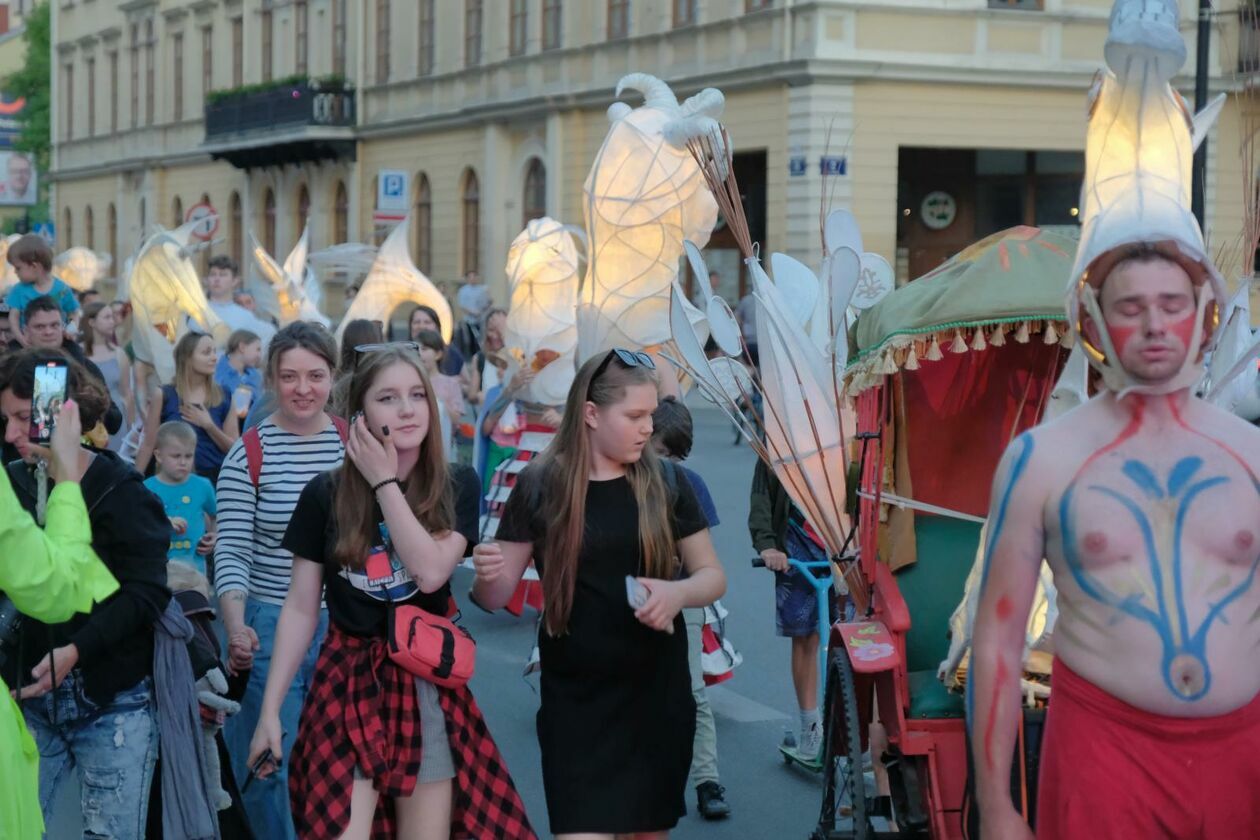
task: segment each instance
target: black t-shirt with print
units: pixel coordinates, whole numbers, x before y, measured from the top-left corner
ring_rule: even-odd
[[[281,545],[298,557],[321,564],[324,570],[325,598],[330,618],[342,631],[361,637],[385,635],[388,602],[413,605],[438,615],[446,615],[450,595],[449,582],[434,593],[422,593],[394,552],[386,553],[380,540],[361,569],[346,568],[335,559],[333,553],[338,534],[333,508],[333,499],[339,470],[332,470],[315,477],[302,491]],[[471,554],[478,532],[480,484],[474,471],[468,467],[450,465],[450,481],[454,500],[455,530],[467,539],[465,555]],[[384,521],[377,507],[377,524]]]

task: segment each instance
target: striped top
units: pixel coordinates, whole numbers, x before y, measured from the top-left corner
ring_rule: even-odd
[[[250,597],[269,604],[282,605],[287,593],[291,576],[292,554],[280,547],[286,528],[303,489],[312,478],[342,464],[345,449],[333,424],[316,435],[304,437],[285,431],[269,417],[257,427],[263,455],[257,492],[251,482],[243,440],[236,441],[225,457],[217,483],[218,515],[218,538],[215,550],[215,586],[220,595],[233,591],[246,591]]]

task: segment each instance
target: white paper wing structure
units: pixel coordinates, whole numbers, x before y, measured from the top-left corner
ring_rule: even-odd
[[[618,102],[608,109],[611,126],[585,182],[583,201],[589,245],[587,272],[579,297],[579,362],[609,347],[645,348],[661,344],[669,339],[670,288],[677,277],[684,239],[704,246],[717,219],[717,205],[695,160],[685,148],[669,144],[664,133],[667,123],[689,117],[666,84],[647,74],[632,74],[622,79],[617,90],[635,89],[644,93],[645,104],[635,109]],[[692,108],[712,108],[712,103],[700,102]]]
[[[1208,365],[1208,390],[1205,396],[1209,401],[1250,421],[1260,418],[1260,396],[1257,392],[1257,357],[1260,353],[1260,344],[1250,327],[1249,284],[1245,281],[1231,303],[1223,332]]]
[[[537,373],[523,399],[545,405],[563,405],[576,372],[577,322],[576,310],[580,277],[580,253],[577,240],[581,233],[548,217],[531,220],[510,246],[506,267],[510,293],[510,303],[505,341],[508,352],[520,366],[530,366]]]
[[[430,306],[438,313],[445,341],[450,341],[453,327],[452,315],[449,303],[437,288],[412,262],[408,246],[410,222],[409,216],[393,230],[381,246],[372,267],[336,331],[338,340],[348,323],[356,319],[372,320],[387,324],[391,315],[399,305],[408,302]]]
[[[96,252],[84,247],[75,246],[61,253],[54,260],[52,273],[76,291],[82,292],[94,288],[96,282],[108,276],[112,261],[111,255]]]
[[[160,230],[146,240],[134,262],[128,279],[127,292],[133,311],[133,340],[137,358],[152,364],[162,382],[170,382],[174,375],[173,348],[178,339],[191,328],[210,334],[221,344],[227,340],[228,327],[214,314],[207,301],[195,268],[189,258],[190,234],[199,222],[191,222],[173,230]]]
[[[374,246],[362,243],[349,242],[337,244],[309,254],[308,263],[316,271],[322,274],[337,274],[357,278],[365,276],[371,269],[379,250]]]
[[[251,253],[262,281],[249,284],[258,308],[276,318],[284,326],[297,320],[316,321],[327,327],[331,321],[318,309],[318,286],[307,264],[309,237],[308,226],[283,265],[278,264],[251,232]],[[310,298],[313,291],[316,299]]]

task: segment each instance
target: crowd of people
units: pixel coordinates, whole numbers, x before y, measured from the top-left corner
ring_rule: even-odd
[[[0,363],[0,421],[4,426],[5,489],[52,543],[69,532],[58,524],[76,484],[91,538],[79,561],[102,564],[79,582],[79,595],[51,610],[12,585],[22,617],[11,650],[0,626],[0,667],[40,759],[23,825],[36,827],[70,779],[78,779],[86,834],[115,837],[534,837],[535,831],[467,684],[412,658],[398,625],[412,608],[439,625],[458,613],[450,577],[469,558],[476,575],[467,601],[490,611],[505,606],[532,565],[542,584],[540,745],[549,821],[554,834],[665,836],[684,812],[688,778],[707,819],[730,814],[717,773],[716,734],[700,661],[705,611],[722,594],[726,581],[709,536],[719,517],[701,477],[679,464],[691,450],[691,417],[683,402],[662,393],[653,356],[617,348],[582,365],[564,405],[542,407],[520,400],[533,371],[511,371],[503,351],[507,317],[478,281],[464,284],[452,343],[444,342],[438,313],[423,305],[411,312],[405,337],[389,342],[387,324],[360,320],[345,325],[340,343],[320,324],[299,321],[271,330],[236,297],[240,280],[231,261],[212,259],[205,286],[211,307],[232,329],[226,343],[190,328],[174,344],[174,376],[164,382],[128,340],[129,307],[72,291],[51,274],[51,253],[42,240],[26,236],[8,253],[21,281],[5,296],[9,334]],[[53,360],[68,368],[65,402],[53,438],[62,451],[73,426],[81,467],[30,440],[35,370]],[[554,430],[553,443],[520,473],[494,533],[483,533],[481,512],[491,472],[514,452],[523,428]],[[629,584],[642,587],[642,601],[627,607]],[[196,755],[201,773],[171,755]]]

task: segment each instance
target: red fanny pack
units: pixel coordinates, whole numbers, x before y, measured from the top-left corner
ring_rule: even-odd
[[[469,633],[449,619],[435,615],[415,606],[391,604],[389,620],[389,655],[392,661],[412,674],[436,685],[448,688],[457,688],[466,684],[475,671],[476,645]]]

